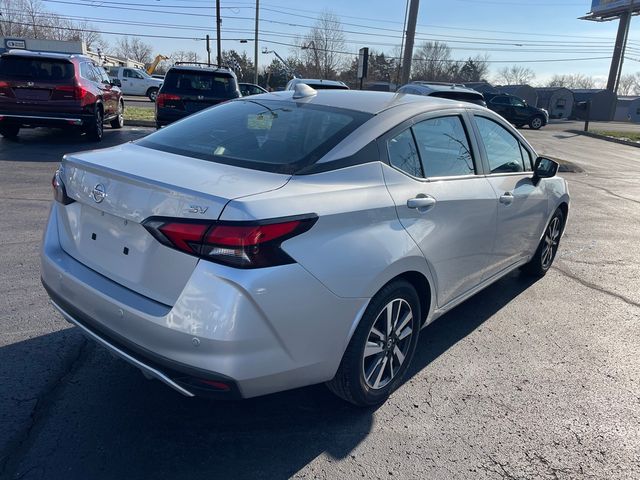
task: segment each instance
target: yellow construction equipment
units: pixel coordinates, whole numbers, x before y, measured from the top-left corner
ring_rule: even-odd
[[[146,70],[149,75],[152,75],[155,70],[160,62],[164,60],[168,60],[170,58],[168,57],[160,54],[156,56],[154,60],[151,64]]]

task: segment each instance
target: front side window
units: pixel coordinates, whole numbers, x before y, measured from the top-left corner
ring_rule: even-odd
[[[426,177],[436,177],[470,175],[475,174],[474,162],[465,129],[459,116],[449,116],[422,121],[415,125],[413,129]]]
[[[243,100],[227,102],[188,117],[137,142],[141,146],[213,162],[266,171],[284,173],[295,173],[317,161],[353,131],[371,118],[370,114],[348,110],[309,104],[271,100]]]
[[[501,96],[503,97],[497,96],[499,97],[494,97],[491,101],[492,104],[501,105],[509,105],[510,103],[509,98],[507,97]]]
[[[517,107],[524,107],[525,105],[524,101],[516,97],[511,97],[511,105]]]
[[[422,178],[423,174],[421,162],[411,129],[408,129],[388,141],[388,150],[389,160],[392,165],[397,168],[412,176]]]
[[[487,157],[491,173],[521,172],[525,170],[521,145],[518,139],[499,123],[484,117],[476,116],[475,120],[478,127],[481,138],[484,144]]]
[[[143,77],[142,75],[134,70],[130,69],[125,69],[123,73],[124,77],[129,78],[142,79]]]

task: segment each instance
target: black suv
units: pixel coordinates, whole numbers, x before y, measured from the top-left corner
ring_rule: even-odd
[[[229,68],[216,65],[177,62],[167,73],[158,94],[156,102],[156,127],[159,128],[206,108],[231,99],[237,98],[241,96],[235,74]]]
[[[526,125],[535,130],[539,129],[547,124],[550,116],[546,110],[528,105],[526,101],[518,97],[512,95],[501,93],[496,94],[488,93],[484,93],[485,99],[489,108],[502,116],[511,123],[520,128]]]

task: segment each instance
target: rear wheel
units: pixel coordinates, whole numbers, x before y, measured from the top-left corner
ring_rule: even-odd
[[[369,406],[382,403],[402,382],[416,349],[421,315],[419,298],[413,286],[404,280],[397,280],[384,287],[372,300],[351,339],[336,375],[327,385],[332,392],[347,401],[359,406]]]
[[[543,118],[539,116],[536,116],[530,120],[529,125],[531,129],[537,130],[541,128],[543,126],[544,122]]]
[[[112,128],[117,129],[122,128],[124,125],[124,105],[122,101],[120,101],[118,105],[117,115],[115,118],[111,120],[110,124]]]
[[[103,136],[104,122],[103,110],[101,106],[96,106],[96,109],[94,117],[86,129],[86,132],[89,138],[93,141],[101,141]]]
[[[158,93],[158,89],[156,88],[151,88],[147,91],[147,95],[149,99],[153,102],[155,102],[157,98]]]
[[[564,216],[561,210],[557,209],[550,221],[546,229],[543,237],[531,261],[523,266],[522,270],[529,275],[541,277],[545,275],[552,265],[558,249],[561,236],[564,225]]]
[[[11,139],[15,139],[18,135],[20,129],[20,125],[6,125],[4,126],[0,126],[0,133],[3,137]]]

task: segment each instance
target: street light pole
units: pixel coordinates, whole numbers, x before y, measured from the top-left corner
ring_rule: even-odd
[[[259,77],[258,68],[258,56],[259,48],[258,43],[259,43],[258,39],[259,23],[259,0],[256,0],[255,24],[255,29],[254,52],[254,64],[255,68],[254,77],[254,83],[258,85],[258,75]]]

